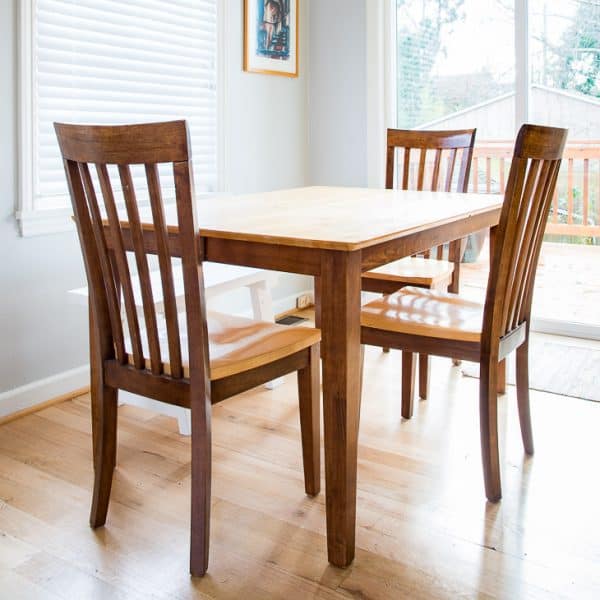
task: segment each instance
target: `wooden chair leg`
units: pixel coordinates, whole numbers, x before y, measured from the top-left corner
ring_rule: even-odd
[[[361,396],[361,400],[362,398],[363,381],[364,375],[364,365],[365,345],[361,343],[360,350],[360,361],[359,384],[359,389]]]
[[[312,496],[318,495],[320,488],[320,365],[319,346],[315,345],[309,349],[309,365],[303,369],[299,370],[297,375],[298,383],[299,406],[305,488],[306,494]]]
[[[480,430],[483,471],[486,495],[489,501],[495,502],[501,499],[501,489],[498,442],[497,405],[498,363],[494,361],[493,363],[485,362],[480,363]]]
[[[497,391],[497,393],[501,395],[506,394],[506,380],[507,366],[506,359],[503,360],[498,363]]]
[[[419,354],[419,397],[424,400],[427,399],[428,394],[430,371],[430,356],[426,354]]]
[[[530,455],[534,455],[534,446],[530,412],[529,393],[528,353],[528,340],[516,350],[516,382],[518,407],[521,431],[524,448],[526,453]]]
[[[90,382],[94,483],[92,497],[92,502],[89,521],[92,528],[100,527],[105,524],[110,496],[114,469],[116,464],[117,430],[118,390],[105,385],[102,364],[101,353],[95,323],[94,315],[90,303],[89,312],[89,342],[90,364]]]
[[[93,446],[94,468],[94,483],[90,516],[90,527],[95,528],[105,525],[109,502],[116,459],[117,423],[117,413],[118,389],[96,384],[92,381],[91,395],[92,411]]]
[[[211,454],[211,419],[210,404],[203,399],[192,398],[192,427],[191,444],[192,448],[191,485],[191,529],[190,552],[190,572],[192,576],[203,576],[208,568],[209,554],[211,479],[212,459]],[[197,405],[199,410],[194,410]]]
[[[321,328],[321,278],[317,275],[314,279],[314,284],[315,306],[315,324],[316,328]]]
[[[415,372],[415,356],[412,352],[402,351],[402,405],[401,412],[403,418],[410,419],[413,415],[413,402],[414,394]]]
[[[388,353],[390,352],[390,348],[388,347],[382,347],[383,354],[384,353]],[[385,295],[387,294],[382,294],[383,297],[387,296]]]

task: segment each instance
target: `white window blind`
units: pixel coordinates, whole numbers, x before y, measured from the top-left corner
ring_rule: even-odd
[[[33,211],[69,207],[68,190],[53,127],[53,121],[77,123],[108,124],[164,121],[174,119],[187,119],[190,128],[196,193],[214,192],[217,185],[217,100],[216,96],[217,0],[60,0],[32,0],[31,31],[32,174]]]

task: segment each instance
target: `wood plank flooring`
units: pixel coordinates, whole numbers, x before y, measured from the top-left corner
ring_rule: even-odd
[[[400,418],[400,353],[367,349],[359,453],[356,560],[346,571],[328,566],[326,558],[324,493],[312,500],[303,494],[299,426],[294,376],[274,390],[258,389],[220,404],[214,411],[213,511],[211,529],[211,560],[207,577],[197,581],[188,576],[189,512],[189,440],[178,435],[175,420],[129,406],[120,407],[118,466],[106,528],[93,532],[87,525],[92,479],[89,397],[82,396],[0,426],[0,599],[165,598],[285,599],[308,598],[600,598],[600,404],[532,391],[536,456],[527,460],[522,452],[513,386],[499,404],[504,498],[497,506],[485,502],[480,464],[476,380],[466,378],[446,359],[433,359],[431,399],[419,403],[411,422]]]

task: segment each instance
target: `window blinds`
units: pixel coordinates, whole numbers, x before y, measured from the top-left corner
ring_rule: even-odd
[[[53,121],[95,124],[112,124],[187,119],[190,129],[196,193],[215,191],[217,182],[217,131],[216,64],[217,32],[216,0],[50,0],[34,0],[33,59],[33,147],[35,208],[65,207],[69,202],[64,172],[53,128]]]

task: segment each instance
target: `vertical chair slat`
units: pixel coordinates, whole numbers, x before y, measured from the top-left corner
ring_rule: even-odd
[[[183,373],[180,340],[177,305],[174,288],[172,264],[168,244],[168,235],[160,185],[158,169],[157,164],[146,164],[145,167],[155,231],[162,286],[168,342],[171,377],[179,378],[183,377]]]
[[[134,186],[129,165],[119,165],[118,169],[126,205],[138,274],[144,316],[145,326],[150,356],[151,371],[155,374],[162,374],[162,364],[155,308],[147,257],[145,251],[143,234]]]
[[[425,170],[426,164],[427,148],[421,148],[420,152],[418,172],[417,185],[417,190],[422,191],[424,188]]]
[[[106,300],[105,288],[98,262],[98,253],[94,238],[93,226],[78,163],[73,160],[63,158],[63,162],[72,202],[77,230],[84,253],[84,261],[88,283],[90,316],[93,316],[91,335],[95,336],[97,356],[105,360],[115,357],[115,347],[108,308]],[[93,373],[95,353],[90,353],[90,364]]]
[[[542,222],[538,228],[537,234],[537,238],[534,242],[534,248],[531,261],[529,262],[524,285],[522,302],[520,308],[518,322],[523,322],[528,316],[530,312],[534,287],[534,280],[536,272],[536,268],[541,250],[545,228],[545,220],[550,207],[551,197],[549,190],[554,189],[559,173],[561,161],[557,160],[552,163],[552,169],[545,186],[546,188],[546,197],[545,206],[542,210],[538,220]]]
[[[491,157],[487,157],[486,160],[486,193],[490,193],[491,191],[491,180],[492,166]]]
[[[442,149],[436,149],[435,153],[434,164],[431,181],[431,191],[438,191],[439,187],[440,173],[441,162],[442,156]]]
[[[133,291],[129,267],[127,260],[120,223],[109,174],[106,164],[96,164],[97,173],[104,199],[110,231],[114,248],[114,256],[118,274],[123,290],[123,296],[135,368],[144,369],[143,349],[141,342],[139,323]]]
[[[507,325],[507,331],[517,326],[522,301],[524,294],[524,287],[526,280],[526,273],[531,255],[530,251],[534,241],[533,236],[537,228],[543,206],[544,191],[552,168],[552,162],[545,161],[538,170],[533,189],[526,185],[519,221],[522,230],[516,244],[516,250],[513,260],[515,264],[514,279],[510,284],[510,298]],[[532,210],[537,208],[539,214],[529,214]],[[543,230],[543,222],[541,225]]]
[[[396,154],[396,147],[388,145],[387,149],[386,166],[386,181],[385,183],[386,189],[394,189],[394,178]]]
[[[115,279],[112,264],[105,237],[101,214],[97,197],[87,163],[80,163],[79,168],[88,203],[99,262],[103,277],[112,332],[114,341],[117,360],[123,365],[126,361],[124,339],[118,294],[120,294],[118,283]]]
[[[473,148],[473,144],[468,148],[463,148],[462,151],[458,181],[457,185],[457,189],[462,192],[467,192],[468,186],[470,169],[472,158]]]
[[[512,198],[518,198],[518,201],[514,201],[504,207],[498,228],[503,232],[503,241],[496,240],[494,247],[490,269],[486,302],[494,302],[493,316],[493,326],[500,332],[500,336],[506,332],[505,326],[508,300],[507,296],[510,292],[509,281],[510,273],[512,269],[510,261],[513,251],[512,242],[517,225],[519,206],[523,191],[528,160],[515,158],[512,165],[507,187],[506,196]]]
[[[408,146],[404,150],[403,164],[402,179],[402,189],[407,190],[409,186],[410,166],[410,156],[411,150]]]
[[[479,169],[478,165],[479,161],[478,157],[474,157],[473,160],[473,191],[474,193],[478,193],[478,187],[479,189],[478,181],[478,177]]]
[[[520,258],[522,261],[521,247],[528,223],[529,209],[533,194],[537,191],[536,184],[540,175],[542,164],[540,160],[531,160],[529,165],[524,169],[524,184],[521,194],[518,198],[518,202],[513,203],[515,207],[512,216],[514,222],[511,230],[510,241],[511,251],[507,258],[509,266],[507,274],[507,287],[502,319],[502,329],[505,333],[511,329],[510,320],[517,292],[516,288],[518,265]]]
[[[533,215],[530,219],[532,222],[531,228],[540,239],[540,245],[545,231],[547,218],[552,200],[552,196],[550,190],[553,189],[555,178],[554,176],[557,165],[557,161],[545,161],[538,180],[538,188],[532,202],[535,208],[537,205],[538,213]],[[523,303],[526,302],[526,297],[531,271],[535,274],[537,262],[537,258],[533,258],[534,254],[533,250],[537,247],[538,239],[529,235],[528,246],[521,251],[528,254],[530,258],[525,264],[522,274],[518,296],[513,310],[512,321],[514,327],[521,323],[523,319]]]
[[[504,157],[500,157],[499,160],[499,169],[500,189],[500,193],[504,193],[505,191],[505,161]]]
[[[452,188],[452,181],[456,162],[457,152],[457,148],[451,148],[448,159],[448,167],[446,176],[445,191],[450,192]]]

